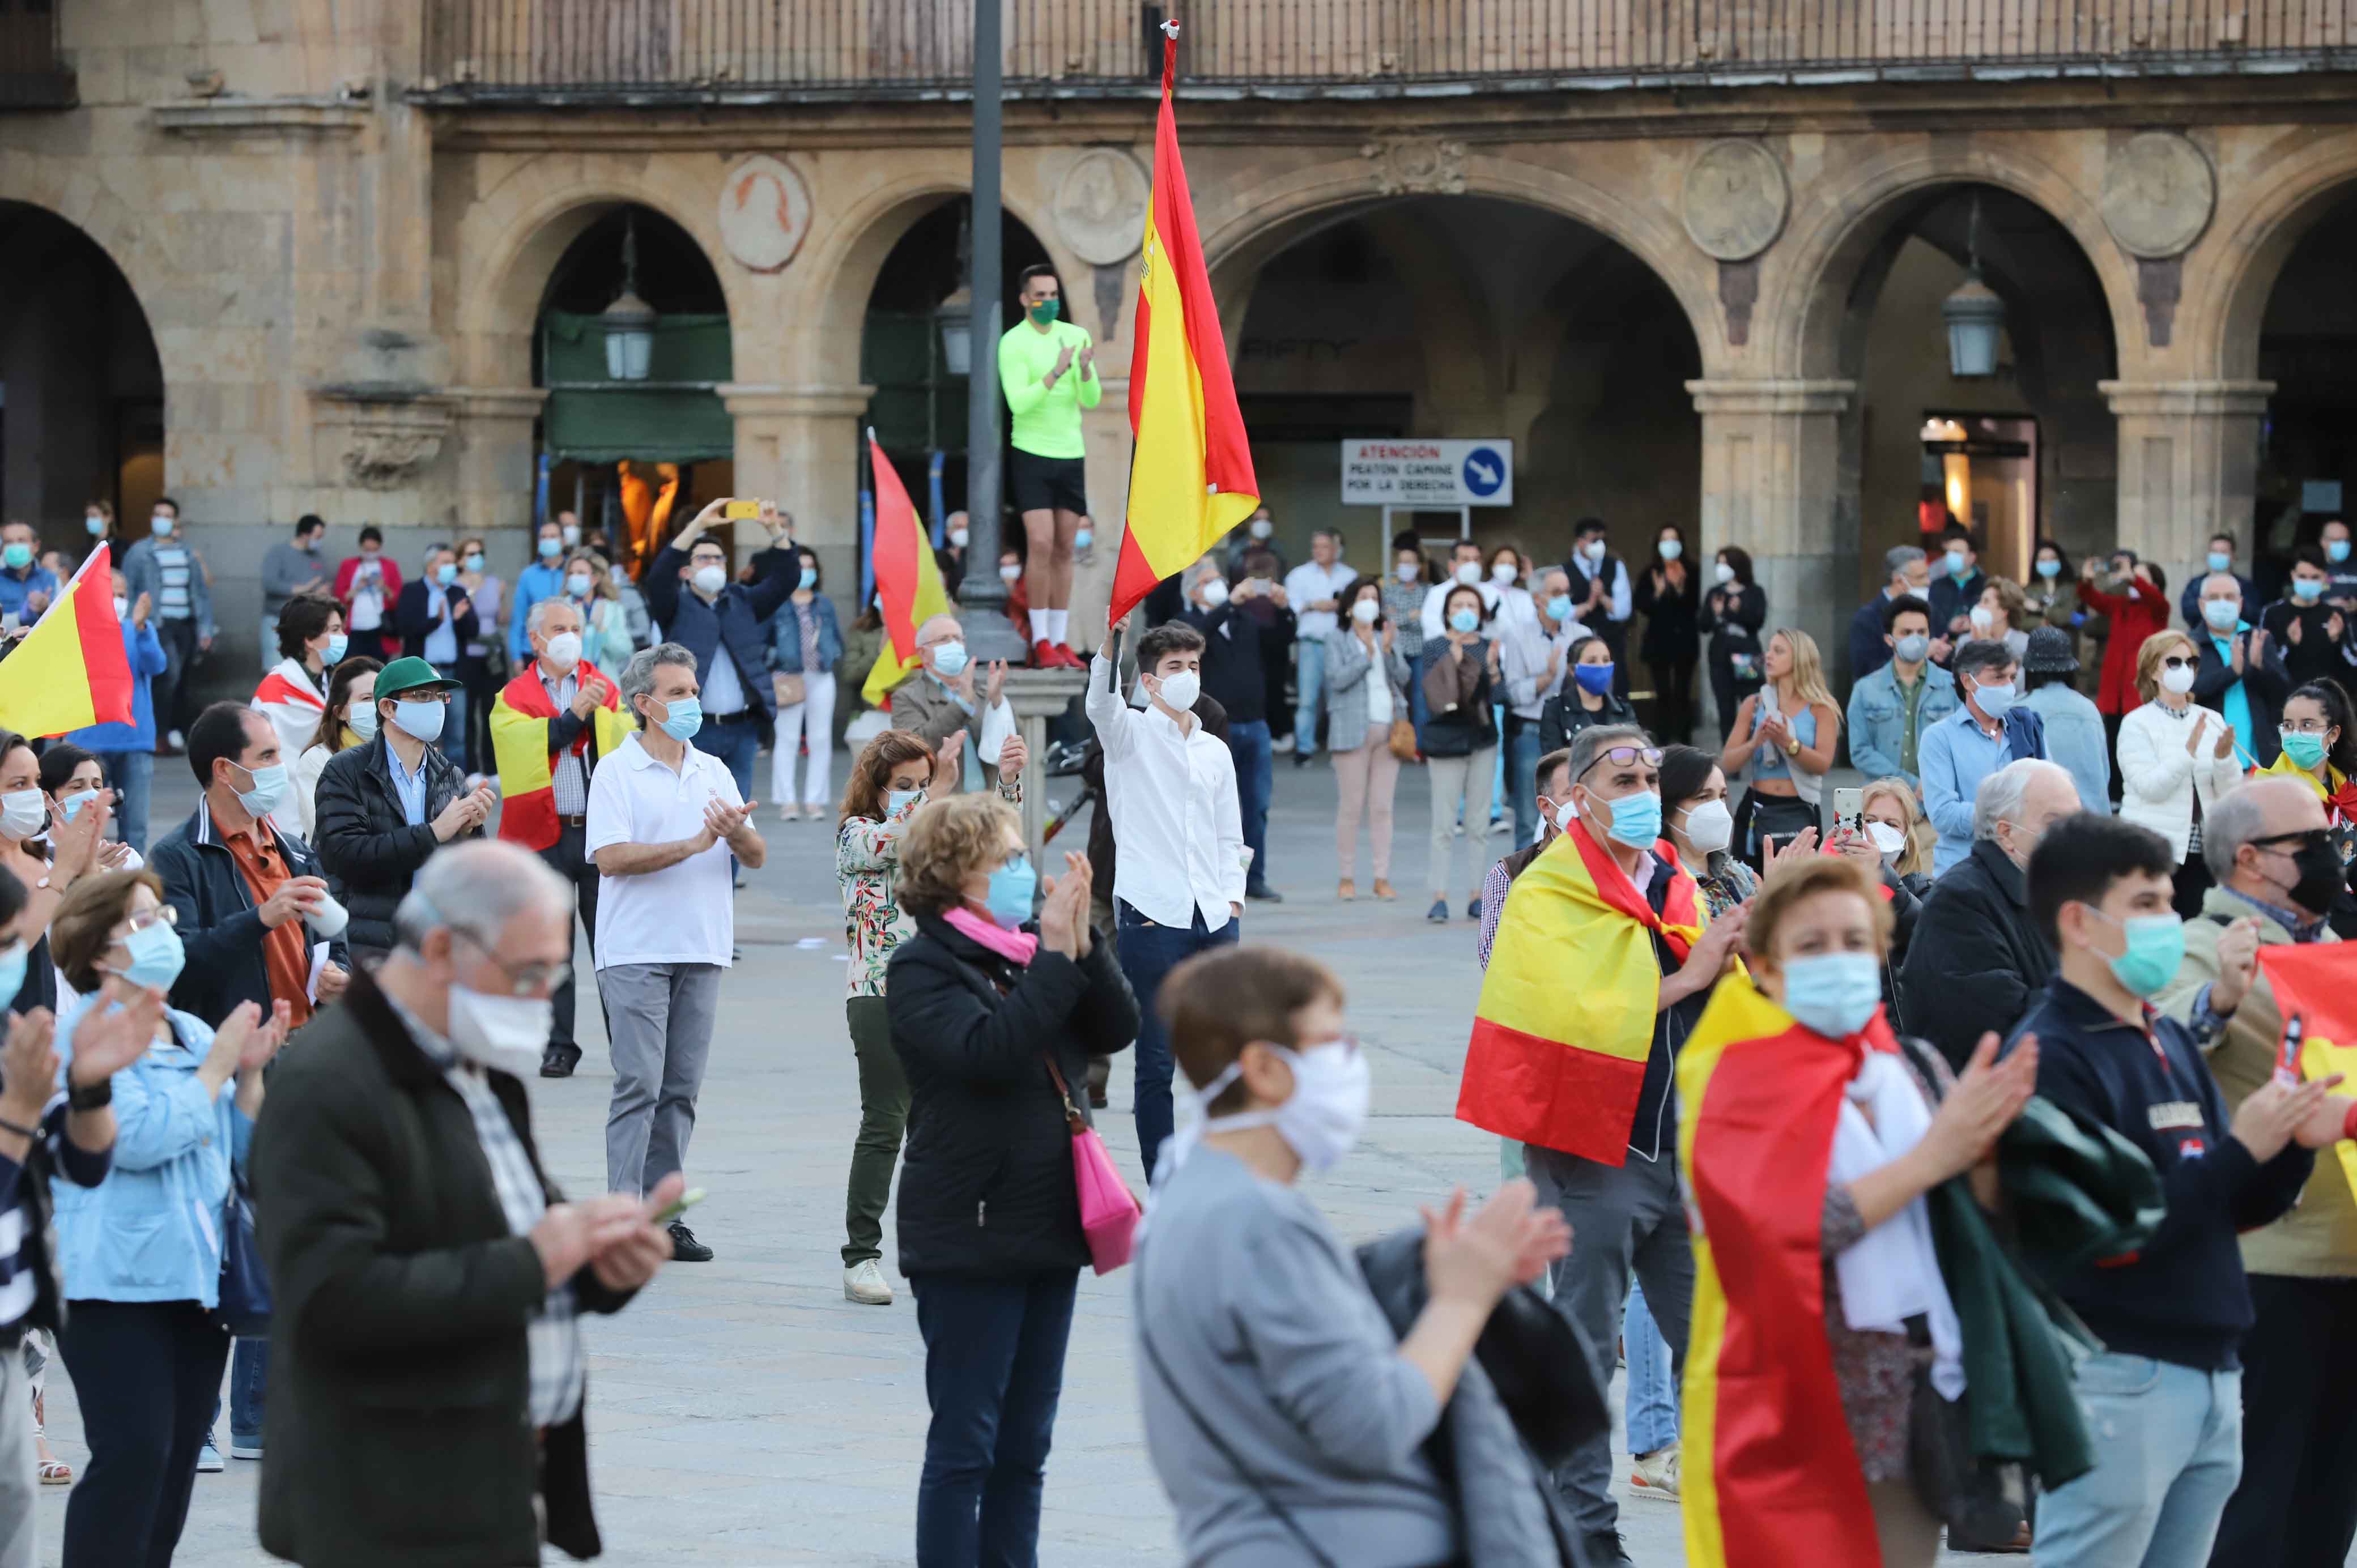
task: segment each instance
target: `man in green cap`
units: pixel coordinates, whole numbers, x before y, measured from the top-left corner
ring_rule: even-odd
[[[439,846],[463,836],[478,836],[499,798],[489,782],[468,792],[458,768],[437,747],[457,680],[441,675],[423,658],[404,657],[388,663],[378,674],[374,700],[380,721],[373,739],[332,757],[321,773],[316,794],[315,850],[329,878],[330,889],[350,912],[347,940],[356,960],[380,960],[395,946],[393,914],[418,871]]]
[[[1089,510],[1085,484],[1082,410],[1095,408],[1103,397],[1089,332],[1060,318],[1060,290],[1053,267],[1040,263],[1023,269],[1018,297],[1026,317],[1002,336],[997,364],[1011,418],[1007,494],[1023,519],[1028,539],[1025,586],[1035,668],[1083,668],[1069,645],[1068,628],[1076,538]]]

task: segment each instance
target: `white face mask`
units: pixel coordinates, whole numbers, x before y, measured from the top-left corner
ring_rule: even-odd
[[[1727,849],[1731,843],[1733,823],[1731,812],[1724,800],[1711,800],[1688,809],[1684,813],[1686,837],[1696,852],[1706,855]]]
[[[1381,612],[1379,604],[1375,601],[1362,598],[1353,604],[1351,611],[1353,620],[1363,626],[1372,626],[1378,618]]]
[[[2190,692],[2195,683],[2196,672],[2191,666],[2181,666],[2172,669],[2163,669],[2158,682],[2166,690],[2174,694],[2183,694]]]
[[[1249,525],[1249,532],[1252,537],[1258,540],[1265,540],[1273,535],[1273,523],[1269,519],[1254,519]]]
[[[1200,694],[1200,678],[1195,671],[1182,671],[1160,679],[1157,694],[1164,704],[1171,710],[1182,713],[1189,711]]]
[[[1202,583],[1200,590],[1202,601],[1206,607],[1216,608],[1227,603],[1230,597],[1230,589],[1223,579],[1214,576],[1207,579]]]
[[[1906,838],[1901,830],[1881,821],[1868,821],[1865,825],[1866,833],[1886,861],[1895,858],[1905,846]]]
[[[1595,563],[1601,563],[1607,554],[1607,543],[1601,539],[1591,542],[1582,548],[1582,553],[1588,561]]]
[[[1454,571],[1455,581],[1470,586],[1479,583],[1480,576],[1480,569],[1478,563],[1470,562],[1459,563]]]
[[[1311,1175],[1329,1170],[1357,1143],[1367,1119],[1371,1099],[1371,1073],[1365,1053],[1350,1041],[1337,1040],[1296,1050],[1271,1046],[1293,1068],[1294,1093],[1275,1108],[1207,1118],[1199,1124],[1200,1133],[1232,1131],[1272,1124]],[[1242,1073],[1242,1061],[1232,1063],[1193,1098],[1199,1108],[1217,1099]]]
[[[998,570],[1003,581],[1012,585],[1021,579],[1025,569],[1021,564],[1001,564]]]
[[[1395,577],[1402,583],[1415,583],[1420,575],[1420,564],[1411,561],[1398,564],[1395,567]]]
[[[966,548],[970,538],[969,531],[964,528],[956,528],[949,531],[948,537],[952,547],[961,550]]]
[[[113,599],[114,611],[118,621],[129,619],[130,601],[124,597],[118,596]]]
[[[1715,564],[1714,574],[1717,582],[1722,585],[1731,583],[1735,577],[1734,568],[1724,561]]]
[[[1501,561],[1494,564],[1490,571],[1493,582],[1501,585],[1511,585],[1519,576],[1519,567],[1514,564]]]
[[[570,670],[577,665],[581,656],[583,642],[579,632],[570,630],[550,637],[546,642],[543,658],[549,666],[559,670]]]
[[[48,822],[48,799],[38,788],[0,794],[0,836],[19,841],[35,836],[43,831]]]
[[[500,995],[478,992],[453,983],[448,997],[449,1038],[464,1057],[478,1065],[525,1077],[536,1071],[545,1048],[553,1015],[553,999]]]
[[[1970,610],[1969,618],[1975,630],[1985,630],[1993,625],[1995,618],[1993,611],[1985,606],[1975,605]]]
[[[719,564],[708,564],[697,569],[694,575],[693,581],[696,588],[704,594],[716,596],[726,585],[727,580],[726,569]]]

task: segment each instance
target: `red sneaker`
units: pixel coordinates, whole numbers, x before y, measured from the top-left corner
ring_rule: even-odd
[[[1056,646],[1043,639],[1033,644],[1031,664],[1034,669],[1044,670],[1061,667]]]
[[[1052,650],[1064,667],[1075,670],[1087,670],[1088,664],[1067,644],[1054,644]]]

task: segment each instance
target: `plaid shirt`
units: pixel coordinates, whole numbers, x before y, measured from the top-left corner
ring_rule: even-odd
[[[500,1104],[480,1073],[462,1061],[456,1047],[425,1026],[388,994],[386,999],[426,1056],[443,1069],[445,1080],[468,1109],[511,1233],[527,1236],[545,1210],[545,1195],[531,1160]],[[577,1306],[570,1283],[551,1288],[542,1309],[527,1326],[531,1421],[536,1428],[556,1425],[567,1421],[579,1410],[585,1387],[586,1361],[577,1323]]]
[[[584,816],[587,812],[588,776],[582,756],[568,748],[554,759],[552,787],[554,810],[560,816]],[[575,701],[579,692],[578,665],[560,679],[551,681],[537,661],[533,672],[560,714]]]

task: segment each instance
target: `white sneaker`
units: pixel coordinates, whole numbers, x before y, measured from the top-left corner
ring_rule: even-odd
[[[857,1304],[877,1305],[890,1305],[895,1298],[877,1260],[870,1259],[845,1269],[844,1273],[844,1292],[846,1299]]]
[[[1647,1498],[1676,1503],[1680,1497],[1680,1446],[1674,1444],[1648,1455],[1633,1456],[1629,1487],[1632,1497]]]
[[[1271,744],[1271,753],[1277,755],[1290,755],[1295,749],[1295,738],[1289,735],[1276,738]]]

